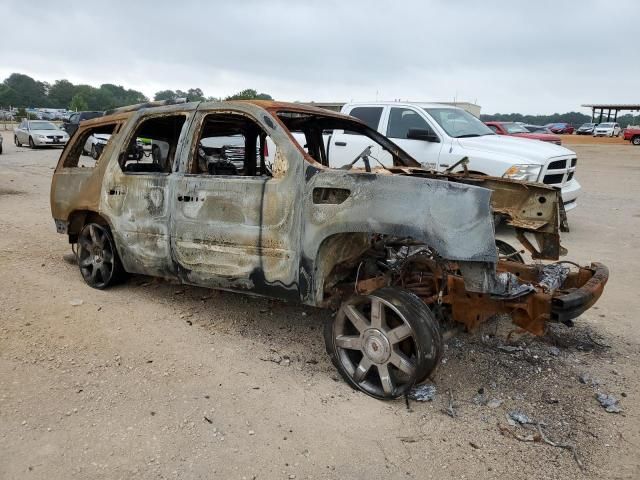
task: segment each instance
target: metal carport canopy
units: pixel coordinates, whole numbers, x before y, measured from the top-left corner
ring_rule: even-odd
[[[583,104],[582,107],[591,108],[592,110],[592,123],[595,122],[596,115],[596,111],[599,110],[599,117],[598,123],[601,123],[603,121],[604,111],[607,110],[606,119],[607,122],[611,121],[611,115],[613,111],[613,121],[616,122],[619,111],[640,111],[640,104],[609,104],[603,103],[601,104]]]

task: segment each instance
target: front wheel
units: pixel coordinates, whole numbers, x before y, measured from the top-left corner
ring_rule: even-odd
[[[22,143],[19,140],[17,136],[18,135],[14,135],[14,144],[18,147],[22,147]]]
[[[77,254],[79,267],[84,280],[90,286],[97,289],[104,289],[121,281],[124,276],[124,271],[116,250],[114,241],[107,227],[101,225],[96,223],[88,223],[81,231],[78,238],[78,247]]]
[[[99,156],[95,143],[91,146],[91,150],[90,155],[94,160],[97,160]]]
[[[633,145],[640,146],[640,136],[636,136],[632,138],[631,142]]]
[[[437,321],[425,303],[414,294],[406,290],[392,287],[385,287],[366,295],[354,295],[344,302],[332,322],[327,323],[325,330],[325,342],[327,351],[333,363],[345,380],[353,387],[375,398],[386,400],[396,398],[409,392],[413,385],[424,381],[435,369],[439,363],[443,352],[443,342]]]
[[[30,136],[28,140],[29,146],[31,149],[35,149],[35,144],[31,136]]]

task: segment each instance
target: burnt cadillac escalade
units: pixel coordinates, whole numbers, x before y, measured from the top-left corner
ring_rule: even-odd
[[[211,103],[153,103],[120,108],[81,124],[62,154],[52,179],[51,208],[57,231],[68,236],[86,284],[99,290],[111,286],[131,273],[176,279],[186,284],[251,293],[338,311],[324,329],[327,352],[347,383],[378,399],[390,399],[405,394],[413,385],[425,381],[438,364],[443,351],[442,327],[453,321],[471,329],[498,313],[509,313],[516,325],[535,334],[542,334],[548,321],[570,323],[599,299],[608,278],[607,268],[597,262],[585,267],[558,259],[564,252],[558,237],[564,215],[558,191],[552,187],[468,174],[463,159],[443,174],[425,170],[398,146],[354,118],[315,108],[278,102],[238,101]],[[330,141],[334,132],[365,135],[371,144],[347,165],[332,169],[332,152],[342,146]],[[532,258],[554,262],[525,264],[515,248],[496,241],[494,229],[496,215],[512,227]],[[81,156],[88,136],[105,133],[108,141],[97,160]],[[379,164],[375,156],[382,150],[393,156],[393,166]],[[140,138],[148,145],[140,156]]]

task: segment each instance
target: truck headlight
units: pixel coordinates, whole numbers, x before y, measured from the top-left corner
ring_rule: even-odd
[[[503,177],[515,180],[523,181],[536,182],[538,179],[541,169],[541,165],[532,165],[526,164],[524,165],[513,165],[504,173]]]

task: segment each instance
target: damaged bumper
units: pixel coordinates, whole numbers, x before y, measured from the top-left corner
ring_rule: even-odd
[[[571,324],[572,320],[576,318],[596,303],[596,302],[603,293],[604,287],[608,280],[609,274],[608,268],[603,264],[593,262],[590,268],[582,268],[581,273],[585,278],[591,273],[591,277],[580,287],[573,289],[562,295],[556,296],[551,299],[551,305],[550,320]]]

